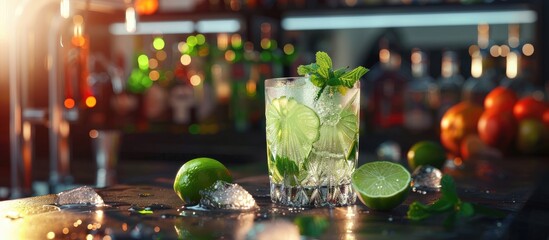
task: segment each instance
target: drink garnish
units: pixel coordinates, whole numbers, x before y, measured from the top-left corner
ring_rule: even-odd
[[[297,70],[298,75],[309,76],[312,83],[320,89],[315,99],[318,100],[320,96],[327,86],[335,87],[341,92],[345,92],[345,88],[352,88],[361,77],[369,71],[369,69],[359,66],[348,72],[349,67],[340,68],[334,70],[331,58],[329,56],[326,52],[320,51],[316,53],[316,63],[312,63],[308,65],[300,65]]]
[[[427,205],[417,201],[414,201],[409,207],[407,213],[407,217],[411,220],[419,221],[430,217],[436,215],[442,214],[446,215],[446,219],[443,224],[447,228],[452,228],[457,220],[466,218],[470,218],[477,215],[482,215],[497,218],[501,218],[505,216],[503,213],[497,210],[488,208],[478,204],[463,201],[458,197],[454,181],[452,177],[448,175],[444,175],[441,180],[441,196],[437,201],[430,205]]]

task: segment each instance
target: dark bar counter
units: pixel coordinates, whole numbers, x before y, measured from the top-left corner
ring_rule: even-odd
[[[246,174],[240,174],[238,167],[234,170],[237,181],[253,195],[259,207],[257,210],[240,212],[230,211],[206,211],[183,205],[172,189],[172,181],[169,177],[159,178],[146,185],[122,184],[96,190],[108,206],[104,207],[59,207],[54,205],[56,195],[47,195],[0,202],[2,239],[256,239],[266,235],[272,239],[292,239],[292,234],[298,231],[302,239],[470,239],[546,239],[549,231],[547,204],[549,178],[547,172],[549,163],[544,157],[521,157],[501,159],[473,159],[464,163],[463,168],[446,169],[445,173],[453,176],[456,182],[459,196],[463,200],[499,210],[505,214],[504,218],[481,217],[459,220],[451,229],[443,226],[444,216],[437,216],[421,221],[410,221],[406,216],[409,204],[417,200],[426,203],[432,203],[440,197],[439,193],[422,194],[411,192],[404,204],[388,212],[372,211],[357,200],[357,204],[345,207],[305,209],[281,207],[270,203],[268,180],[262,165],[245,167]]]

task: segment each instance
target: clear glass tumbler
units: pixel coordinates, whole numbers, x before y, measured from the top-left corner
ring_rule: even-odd
[[[353,88],[326,86],[325,90],[317,87],[306,77],[290,77],[270,79],[265,80],[267,157],[269,171],[271,199],[275,203],[283,205],[297,207],[342,206],[354,204],[356,200],[356,195],[351,186],[351,175],[355,169],[358,157],[360,89],[358,81]]]

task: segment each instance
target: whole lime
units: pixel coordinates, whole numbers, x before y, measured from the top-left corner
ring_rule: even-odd
[[[228,182],[232,182],[232,177],[229,171],[223,164],[216,160],[211,158],[202,157],[200,158],[196,158],[189,161],[182,165],[175,178],[173,188],[177,195],[187,204],[195,204],[199,202],[200,198],[199,191],[209,187],[218,180],[222,180]]]
[[[547,149],[549,142],[549,129],[546,128],[542,122],[536,119],[531,118],[520,121],[519,126],[517,137],[517,147],[520,152],[530,154],[534,154],[541,153],[545,149]]]
[[[429,141],[420,141],[411,147],[407,154],[408,163],[411,170],[413,170],[419,166],[424,165],[430,165],[437,168],[441,169],[443,167],[446,160],[446,154],[444,148],[439,144],[435,142]]]

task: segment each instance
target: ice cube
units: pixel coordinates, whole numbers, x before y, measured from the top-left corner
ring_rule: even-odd
[[[377,155],[380,160],[385,160],[395,162],[399,162],[401,157],[401,149],[398,143],[391,141],[387,141],[380,144],[380,145],[377,149]]]
[[[300,235],[298,226],[287,220],[273,220],[275,221],[264,222],[255,224],[252,228],[247,234],[245,239],[272,240],[300,240]]]
[[[200,202],[200,206],[204,208],[211,209],[241,210],[248,210],[256,207],[256,203],[254,199],[249,192],[248,192],[238,184],[233,184],[218,180],[210,187],[204,190],[200,191],[201,198]]]
[[[56,205],[88,205],[101,206],[105,204],[101,196],[96,193],[94,189],[88,186],[80,187],[58,193],[55,202]]]
[[[416,168],[412,175],[412,187],[413,191],[418,192],[424,193],[428,192],[439,191],[441,187],[440,183],[442,176],[442,172],[437,168],[433,167],[429,165],[423,165],[425,166],[420,166]]]

